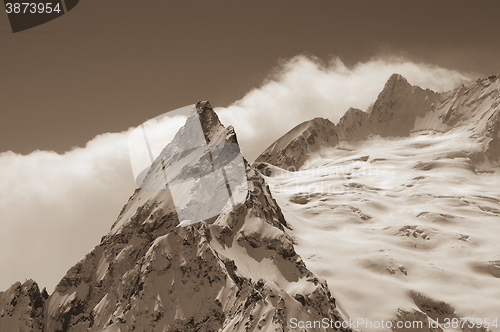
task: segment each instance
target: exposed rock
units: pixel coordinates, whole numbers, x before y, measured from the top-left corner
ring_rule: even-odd
[[[369,115],[361,110],[353,108],[349,108],[348,110],[340,120],[337,126],[339,140],[356,140],[366,138],[371,132],[368,126]]]
[[[369,115],[369,124],[371,132],[383,136],[404,136],[409,135],[414,126],[415,120],[418,116],[422,117],[428,112],[432,110],[434,106],[439,100],[439,95],[429,89],[424,90],[417,86],[412,86],[405,78],[398,74],[393,74],[389,79],[383,90],[379,95]]]
[[[402,324],[407,324],[405,328],[395,328],[394,331],[443,331],[452,327],[454,331],[473,332],[485,332],[489,330],[485,327],[480,325],[474,320],[462,318],[456,314],[454,309],[447,303],[435,300],[425,295],[411,290],[410,295],[419,310],[408,311],[400,310],[397,316],[397,319],[393,321],[393,325],[397,327],[398,321]]]
[[[13,331],[40,332],[44,331],[44,315],[45,299],[42,295],[37,284],[32,280],[28,280],[22,284],[18,282],[13,285],[6,291],[0,294],[0,331]]]
[[[338,139],[336,126],[329,119],[319,118],[314,118],[295,127],[267,148],[255,161],[257,163],[265,162],[282,168],[291,171],[296,171],[302,166],[309,156],[318,151],[323,147],[335,147],[338,143]]]

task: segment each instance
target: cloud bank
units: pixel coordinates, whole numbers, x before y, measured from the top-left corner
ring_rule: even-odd
[[[49,292],[64,275],[66,271],[91,249],[100,242],[101,236],[105,235],[116,218],[122,206],[135,189],[128,160],[126,133],[98,135],[83,148],[78,148],[61,155],[51,151],[36,151],[27,155],[21,155],[11,152],[0,153],[0,265],[2,269],[0,276],[0,289],[4,290],[17,280],[22,281],[28,278],[34,278],[42,287],[47,286]]]
[[[2,269],[0,276],[0,290],[4,290],[16,281],[32,278],[51,292],[55,285],[74,263],[100,242],[100,238],[108,232],[119,212],[136,187],[131,168],[128,150],[128,136],[132,129],[119,133],[108,133],[97,136],[83,148],[76,148],[62,155],[51,151],[36,151],[25,156],[11,152],[0,153],[0,265]],[[319,116],[328,118],[336,122],[350,106],[365,110],[376,98],[389,76],[395,72],[404,75],[412,84],[440,91],[448,90],[471,79],[470,75],[425,64],[420,64],[398,59],[374,60],[348,68],[337,58],[326,64],[312,58],[299,56],[281,64],[260,87],[256,88],[229,107],[215,109],[224,125],[234,125],[244,156],[251,161],[271,143],[300,122]],[[170,134],[157,137],[172,137],[180,123],[177,118],[166,130]]]
[[[461,83],[470,81],[473,75],[446,69],[433,65],[417,63],[398,58],[378,59],[356,64],[353,68],[346,67],[338,58],[334,58],[328,63],[324,63],[315,58],[302,56],[298,56],[281,64],[260,87],[253,89],[240,100],[226,108],[217,108],[216,111],[224,125],[234,125],[244,156],[252,162],[261,152],[277,139],[298,124],[316,117],[325,117],[336,123],[349,107],[353,107],[365,110],[374,102],[390,76],[394,73],[402,74],[411,84],[441,92],[453,89]]]

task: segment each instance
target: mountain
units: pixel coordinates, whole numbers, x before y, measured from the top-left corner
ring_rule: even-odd
[[[46,300],[48,296],[44,289],[41,293],[38,286],[33,280],[28,280],[22,284],[17,282],[4,292],[0,292],[0,331],[18,331],[22,332],[27,331],[40,332],[44,331],[44,327],[43,314]]]
[[[442,96],[428,89],[424,90],[417,86],[413,86],[402,76],[398,74],[393,74],[389,79],[373,105],[367,113],[357,109],[350,108],[339,121],[338,126],[339,137],[343,140],[356,140],[363,139],[374,133],[383,137],[396,136],[408,136],[414,129],[415,120],[434,110],[440,103]]]
[[[276,141],[270,146],[256,159],[255,163],[264,162],[283,168],[289,168],[289,170],[298,170],[304,163],[309,156],[318,151],[323,147],[333,147],[338,144],[338,140],[336,126],[330,120],[322,118],[314,118],[314,119],[304,122],[295,127]]]
[[[355,140],[365,138],[372,132],[367,124],[369,118],[368,113],[366,113],[361,110],[353,108],[349,108],[346,112],[341,118],[337,126],[338,136],[339,140],[344,141]]]
[[[309,133],[302,134],[304,128],[319,128],[318,123],[314,123],[315,119],[300,124],[277,140],[256,159],[256,163],[266,163],[285,169],[289,167],[299,169],[312,154],[328,147],[333,147],[339,142],[351,142],[363,140],[375,135],[382,137],[407,137],[418,132],[428,130],[440,132],[460,132],[469,147],[465,152],[477,165],[494,166],[500,164],[500,107],[500,78],[494,75],[481,79],[467,86],[463,85],[452,91],[441,93],[411,85],[405,78],[398,74],[392,74],[374,103],[367,112],[352,108],[348,109],[336,125],[328,121],[327,131],[319,129],[315,130],[318,144],[311,148],[306,139]]]
[[[409,135],[413,128],[416,118],[424,115],[435,107],[439,101],[439,94],[428,89],[424,90],[417,86],[412,86],[405,78],[398,74],[393,74],[389,79],[382,90],[370,111],[368,125],[371,129],[371,133],[383,136],[404,136]]]
[[[336,125],[326,119],[316,118],[297,126],[266,149],[252,166],[241,156],[234,128],[222,125],[208,102],[198,102],[183,126],[150,167],[144,170],[144,180],[123,208],[110,231],[93,250],[72,267],[49,296],[32,280],[15,284],[0,295],[0,331],[89,332],[145,331],[294,331],[291,321],[329,321],[338,323],[361,319],[366,323],[356,327],[364,331],[403,331],[396,324],[422,322],[421,331],[447,331],[446,320],[482,319],[475,327],[461,326],[454,331],[499,331],[500,252],[498,246],[500,211],[500,79],[493,75],[445,93],[438,93],[413,86],[399,75],[392,75],[368,112],[350,108]],[[382,318],[387,323],[381,330],[365,321],[380,323]],[[335,330],[322,326],[302,329],[306,331]]]
[[[443,100],[436,111],[428,114],[416,124],[417,129],[429,127],[428,128],[432,129],[436,128],[441,131],[452,131],[461,132],[466,139],[470,141],[473,145],[477,144],[473,158],[478,162],[485,163],[488,165],[500,165],[500,78],[494,75],[492,75],[487,78],[479,79],[474,83],[467,86],[464,85],[448,93],[443,94]],[[444,129],[440,126],[446,126]]]
[[[352,319],[360,319],[363,323],[356,327],[364,331],[500,331],[500,248],[497,243],[500,232],[500,79],[493,75],[444,93],[437,93],[412,86],[399,75],[392,75],[373,105],[366,112],[350,108],[335,127],[340,144],[334,147],[325,145],[303,162],[299,172],[279,171],[295,164],[278,164],[270,154],[262,154],[254,165],[263,173],[273,195],[292,230],[296,250],[312,272],[326,280],[335,297]],[[295,155],[309,152],[308,148],[304,145],[293,150]]]
[[[2,295],[0,328],[3,332],[15,322],[29,326],[34,324],[46,332],[107,331],[287,331],[292,318],[307,321],[329,319],[333,322],[342,322],[343,318],[325,282],[311,273],[295,250],[290,228],[263,177],[244,160],[242,165],[235,163],[238,153],[237,138],[232,127],[224,128],[208,102],[199,102],[183,126],[151,166],[140,188],[136,190],[122,210],[110,231],[94,249],[71,268],[46,300],[34,291],[32,297],[17,284]],[[221,186],[231,194],[211,199]],[[326,331],[326,328],[306,328],[305,331]],[[13,302],[13,292],[20,300]],[[27,331],[38,331],[28,326]],[[201,124],[202,131],[196,131]]]

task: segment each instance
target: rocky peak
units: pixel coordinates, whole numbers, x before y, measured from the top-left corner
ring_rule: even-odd
[[[487,78],[479,78],[476,82],[462,86],[452,91],[446,93],[437,111],[437,120],[446,125],[448,130],[460,130],[464,131],[464,138],[471,138],[478,141],[481,146],[479,149],[481,152],[471,157],[478,162],[486,161],[487,164],[500,165],[500,81],[496,75],[491,75]]]
[[[411,89],[412,89],[412,85],[400,74],[394,73],[389,78],[385,84],[382,93],[394,93],[400,91]]]
[[[379,95],[370,113],[369,125],[372,133],[384,136],[404,136],[409,135],[414,126],[416,118],[424,116],[427,112],[431,111],[439,101],[439,95],[430,89],[424,90],[419,87],[410,85],[405,78],[398,74],[393,74],[389,79],[381,93]]]
[[[260,163],[267,163],[285,169],[292,171],[298,170],[312,154],[317,152],[324,147],[334,147],[338,142],[337,128],[330,120],[318,117],[302,123],[295,127],[268,147],[255,161],[256,165]]]
[[[368,126],[367,128],[367,123],[369,118],[369,114],[358,109],[350,107],[347,111],[341,118],[337,124],[338,134],[339,140],[354,140],[361,139],[367,137],[370,133]]]
[[[203,130],[207,143],[209,143],[216,137],[219,132],[224,130],[225,128],[220,121],[217,115],[213,110],[209,102],[207,101],[199,101],[195,106],[198,116],[195,120],[194,114],[189,118],[193,121],[194,120],[199,121]],[[234,129],[233,131],[234,135]]]
[[[43,331],[44,312],[45,302],[47,298],[46,292],[40,292],[38,284],[29,278],[22,285],[19,281],[13,285],[3,293],[0,294],[0,331],[28,331],[39,332]]]

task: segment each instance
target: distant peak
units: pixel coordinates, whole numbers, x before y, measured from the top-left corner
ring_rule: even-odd
[[[310,121],[311,124],[320,124],[328,122],[332,122],[330,120],[322,117],[316,117],[311,120]]]
[[[328,119],[320,117],[317,117],[304,122],[296,126],[269,146],[255,161],[257,163],[267,163],[285,169],[293,171],[300,169],[304,164],[310,155],[318,151],[323,147],[334,147],[338,142],[338,137],[335,124]]]
[[[363,111],[357,108],[351,107],[346,111],[347,112],[343,115],[345,115],[353,113],[358,113],[363,112]]]
[[[395,73],[391,75],[388,81],[399,80],[407,81],[401,74]]]
[[[402,84],[406,85],[410,85],[406,78],[405,78],[400,74],[395,73],[391,75],[386,84],[386,87],[392,85],[398,85]]]

